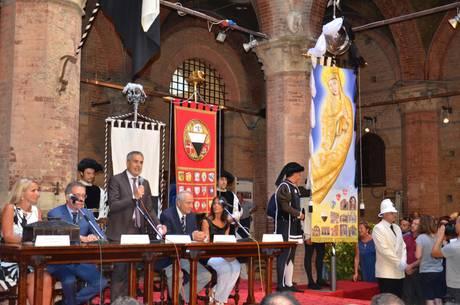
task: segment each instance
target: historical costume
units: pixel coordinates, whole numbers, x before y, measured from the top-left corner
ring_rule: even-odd
[[[80,161],[78,165],[78,170],[80,173],[81,179],[78,181],[84,185],[85,185],[87,197],[85,201],[85,206],[87,209],[92,211],[94,215],[97,219],[106,218],[108,213],[108,209],[106,192],[101,188],[93,184],[95,174],[103,170],[102,166],[93,159],[85,158]],[[85,172],[88,168],[93,170],[92,178],[88,178]]]
[[[223,170],[220,176],[219,181],[217,192],[218,197],[223,197],[229,205],[226,207],[232,214],[233,218],[239,221],[242,213],[242,208],[238,199],[235,193],[228,189],[228,186],[233,184],[236,178],[230,173],[224,170]],[[230,234],[235,234],[236,228],[239,226],[236,224],[232,224],[230,227]]]
[[[277,209],[275,223],[275,227],[276,233],[282,235],[284,241],[295,240],[301,241],[303,238],[302,234],[301,221],[303,217],[300,204],[300,192],[296,184],[299,182],[296,173],[304,172],[304,167],[295,162],[290,162],[284,166],[276,181],[277,190],[276,191],[276,199]],[[292,282],[294,266],[295,248],[291,249],[282,250],[284,251],[277,257],[277,287],[278,291],[299,291],[294,287]]]

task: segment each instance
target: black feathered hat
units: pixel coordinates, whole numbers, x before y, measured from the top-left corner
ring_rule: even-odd
[[[220,177],[225,177],[227,180],[227,184],[232,184],[234,182],[235,178],[231,173],[225,170],[222,170],[221,175],[220,173]]]
[[[103,170],[103,168],[96,160],[88,158],[83,158],[78,164],[78,171],[83,172],[84,172],[85,169],[90,168],[94,169],[96,173]]]
[[[279,186],[284,179],[285,177],[289,177],[298,172],[302,172],[306,169],[298,163],[296,162],[290,162],[286,164],[281,171],[275,183],[277,187],[278,186]]]

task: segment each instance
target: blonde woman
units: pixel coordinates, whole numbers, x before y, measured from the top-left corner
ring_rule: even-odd
[[[38,183],[28,179],[19,179],[12,188],[10,199],[3,209],[2,213],[1,230],[1,234],[2,238],[5,243],[11,243],[20,244],[22,239],[23,227],[28,224],[39,221],[43,218],[41,212],[36,206],[40,193]],[[0,262],[0,270],[2,275],[0,278],[0,285],[1,289],[9,289],[17,284],[19,272],[17,263],[4,262]],[[45,271],[43,287],[43,304],[51,304],[51,289],[52,283],[51,276]],[[29,304],[34,305],[34,276],[32,268],[29,268],[27,278],[27,295]]]

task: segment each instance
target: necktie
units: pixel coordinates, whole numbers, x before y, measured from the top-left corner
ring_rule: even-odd
[[[186,227],[185,216],[184,214],[181,218],[181,222],[182,230],[185,235],[186,232]]]
[[[136,207],[133,214],[133,219],[135,227],[140,228],[141,226],[141,216],[139,211]],[[138,190],[137,183],[137,179],[138,178],[134,177],[131,179],[133,180],[132,184],[133,190],[133,196],[135,195]]]
[[[394,235],[396,236],[396,233],[394,229],[393,224],[391,224],[390,227]]]
[[[73,224],[77,224],[77,216],[78,216],[77,212],[72,212],[72,218]]]

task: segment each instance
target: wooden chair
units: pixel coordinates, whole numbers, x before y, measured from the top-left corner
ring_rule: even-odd
[[[12,305],[16,304],[17,298],[18,298],[17,293],[17,286],[15,286],[8,290],[4,291],[0,291],[0,302],[8,301],[8,305]]]
[[[153,286],[153,290],[156,292],[160,292],[160,302],[154,302],[155,305],[165,305],[167,302],[169,297],[168,293],[167,284],[167,279],[164,271],[163,269],[160,273],[156,272],[155,275]]]

